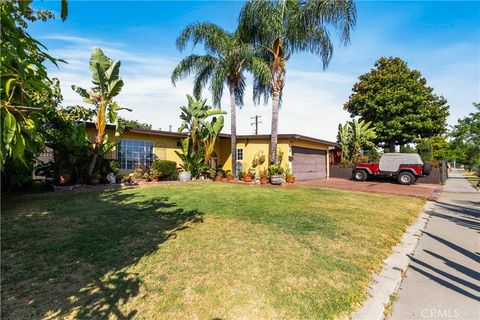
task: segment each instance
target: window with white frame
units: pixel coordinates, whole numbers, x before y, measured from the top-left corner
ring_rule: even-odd
[[[117,159],[120,165],[120,169],[134,169],[138,167],[149,167],[153,159],[153,142],[149,141],[136,140],[120,139],[117,148]]]
[[[243,149],[236,149],[236,155],[237,161],[243,161]]]

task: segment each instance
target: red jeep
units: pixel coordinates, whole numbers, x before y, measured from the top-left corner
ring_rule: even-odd
[[[357,164],[353,172],[353,180],[358,181],[364,181],[371,177],[391,177],[396,178],[399,183],[405,185],[409,185],[416,182],[417,178],[427,176],[431,173],[431,164],[428,163],[424,164],[418,154],[398,153],[386,153],[381,156],[379,163],[361,163]]]

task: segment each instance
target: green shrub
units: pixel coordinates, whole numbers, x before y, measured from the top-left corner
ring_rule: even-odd
[[[173,175],[177,170],[177,166],[176,162],[167,160],[155,160],[151,165],[150,170],[151,168],[151,173],[154,173],[156,179],[166,179]]]
[[[421,158],[423,162],[433,161],[433,149],[431,141],[427,139],[421,139],[417,144],[417,151]]]

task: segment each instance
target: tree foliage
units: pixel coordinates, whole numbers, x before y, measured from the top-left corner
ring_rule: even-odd
[[[347,122],[344,124],[339,124],[338,129],[337,139],[342,151],[342,161],[355,161],[359,156],[363,155],[365,150],[369,150],[375,147],[373,141],[376,137],[375,127],[373,126],[371,122],[366,122],[363,120],[352,119],[354,120]],[[373,151],[369,152],[373,154]]]
[[[450,158],[455,160],[459,163],[471,166],[476,165],[480,165],[480,103],[473,103],[474,112],[471,113],[467,116],[458,120],[457,124],[453,127],[450,133],[451,140],[450,143]]]
[[[55,104],[59,95],[59,87],[57,82],[49,78],[44,64],[48,61],[56,66],[61,60],[55,59],[46,52],[46,48],[41,43],[30,36],[26,30],[29,23],[39,20],[45,21],[54,17],[53,13],[43,10],[35,10],[30,7],[31,1],[2,1],[0,5],[1,13],[1,52],[0,77],[1,123],[2,127],[1,134],[0,167],[3,171],[6,160],[14,162],[8,167],[17,166],[31,167],[31,161],[42,149],[44,145],[39,132],[38,122],[43,107]]]
[[[393,153],[395,145],[411,143],[420,138],[428,138],[446,133],[446,119],[449,114],[449,107],[446,99],[433,93],[433,89],[427,85],[427,81],[419,71],[410,69],[404,61],[397,57],[382,57],[375,63],[375,67],[367,73],[360,76],[358,82],[353,85],[353,93],[344,107],[353,116],[359,116],[364,120],[373,122],[376,128],[377,136],[375,142],[380,146],[388,146]]]
[[[118,117],[118,122],[120,130],[122,131],[126,128],[136,128],[150,130],[152,129],[152,125],[147,123],[143,123],[137,120],[130,119],[126,119],[121,117]]]
[[[255,76],[253,97],[258,103],[261,97],[266,102],[271,95],[272,99],[272,123],[269,159],[271,163],[276,162],[278,131],[278,111],[285,82],[286,64],[292,54],[303,52],[309,52],[321,58],[324,68],[328,66],[333,53],[333,46],[330,35],[329,26],[339,33],[341,42],[347,44],[350,38],[350,33],[356,22],[356,8],[354,2],[349,0],[327,1],[309,0],[303,1],[295,0],[275,1],[253,0],[247,2],[242,9],[239,20],[239,29],[243,38],[262,50],[262,56],[270,71],[269,82]]]

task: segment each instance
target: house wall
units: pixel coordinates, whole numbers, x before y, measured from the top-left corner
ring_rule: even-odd
[[[107,132],[109,139],[113,140],[124,139],[147,141],[153,142],[154,146],[154,153],[157,159],[168,160],[175,161],[179,165],[181,161],[175,151],[181,152],[181,148],[177,144],[178,141],[181,141],[181,138],[175,137],[162,136],[137,133],[125,132],[120,135],[120,137],[115,137],[115,132],[108,130]],[[96,133],[96,128],[87,128],[87,135],[91,138],[92,142]],[[116,147],[114,147],[107,157],[111,159],[117,159]],[[121,170],[122,173],[131,172],[134,170]]]
[[[115,133],[111,130],[107,130],[108,137],[113,140],[124,139],[151,141],[154,145],[154,153],[157,159],[176,161],[178,166],[182,163],[175,151],[181,152],[181,148],[177,144],[182,138],[141,133],[123,132],[120,137],[115,137]],[[257,153],[262,152],[266,156],[266,160],[264,164],[257,167],[257,172],[267,169],[269,162],[268,155],[270,142],[270,138],[260,139],[245,139],[239,138],[237,141],[237,149],[243,149],[243,160],[241,162],[244,172],[252,167],[252,162]],[[301,140],[293,140],[284,138],[278,140],[278,150],[284,153],[281,165],[284,168],[292,168],[292,164],[290,160],[293,146],[322,150],[328,150],[329,146],[316,142]],[[226,171],[231,171],[231,157],[230,153],[231,143],[230,138],[219,137],[216,144],[214,151],[217,156],[217,165]],[[93,142],[96,132],[96,128],[87,128],[87,133]],[[113,159],[117,159],[115,147],[107,157]],[[327,177],[329,176],[328,155],[327,151]],[[134,170],[120,170],[124,173],[130,172]]]

